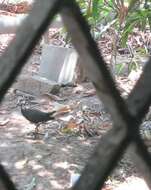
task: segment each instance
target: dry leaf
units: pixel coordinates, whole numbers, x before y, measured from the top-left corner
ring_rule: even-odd
[[[26,158],[21,160],[20,160],[15,163],[15,167],[18,169],[23,169],[28,162],[28,159]]]
[[[67,127],[68,128],[72,129],[77,128],[77,126],[76,122],[72,119],[68,122]]]
[[[41,97],[48,100],[53,101],[63,101],[63,99],[58,96],[52,94],[46,93],[41,96]]]
[[[56,114],[59,115],[60,115],[71,112],[71,110],[70,106],[65,106],[63,107],[59,109],[58,109]]]
[[[89,90],[85,92],[84,93],[83,97],[88,97],[96,95],[96,90],[94,89],[90,89],[92,90]]]
[[[69,133],[73,132],[75,128],[76,130],[78,126],[76,123],[74,119],[71,119],[66,126],[66,128],[65,126],[62,130],[62,132]]]
[[[0,121],[0,126],[2,126],[6,125],[9,121],[9,119],[5,119],[5,120]]]
[[[75,102],[77,103],[74,103],[70,105],[64,106],[60,108],[57,110],[56,109],[56,114],[54,115],[58,116],[68,113],[69,113],[78,106],[80,102]]]

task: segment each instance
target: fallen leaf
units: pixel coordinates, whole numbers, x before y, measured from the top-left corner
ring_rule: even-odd
[[[61,114],[63,113],[63,114],[66,113],[70,112],[71,111],[71,107],[67,105],[68,106],[65,106],[61,108],[58,110],[56,111]]]
[[[90,89],[92,90],[89,90],[85,92],[84,91],[83,97],[88,97],[96,95],[96,90],[94,89]]]
[[[0,121],[0,126],[2,126],[6,125],[9,121],[8,117],[7,119]]]
[[[71,119],[68,123],[67,128],[71,128],[72,129],[77,128],[77,125],[75,121],[73,120],[75,119]]]
[[[102,115],[100,112],[90,112],[90,116],[93,116],[91,117],[96,116],[97,117],[98,115],[98,117]]]
[[[62,132],[67,133],[73,132],[74,129],[77,129],[78,126],[75,120],[73,119],[71,119],[68,123],[62,130]]]
[[[18,169],[23,169],[28,162],[28,161],[27,157],[26,159],[20,160],[15,163],[15,167]]]
[[[47,93],[46,93],[41,96],[41,97],[48,100],[53,101],[63,101],[63,99],[56,95],[51,94]]]
[[[56,109],[56,113],[55,116],[59,116],[63,115],[67,113],[69,113],[79,105],[79,102],[75,102],[77,103],[74,103],[70,105],[64,106],[60,108],[57,110]]]

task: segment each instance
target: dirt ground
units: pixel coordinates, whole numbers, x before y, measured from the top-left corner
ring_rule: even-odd
[[[31,136],[26,134],[34,131],[34,125],[29,123],[21,114],[20,107],[16,107],[16,100],[17,98],[11,90],[6,96],[4,101],[0,109],[1,116],[0,117],[1,122],[0,131],[0,158],[2,163],[8,170],[14,181],[17,185],[18,189],[35,189],[39,190],[46,189],[65,189],[69,187],[70,183],[70,178],[72,173],[80,173],[86,162],[89,156],[97,142],[100,137],[99,135],[95,135],[91,137],[85,136],[78,133],[68,132],[62,132],[60,125],[67,125],[63,121],[59,120],[55,121],[51,121],[46,124],[43,124],[40,128],[42,133],[48,136],[42,135],[41,134],[40,139],[36,140]]]
[[[108,131],[112,126],[110,117],[103,105],[97,97],[93,88],[92,84],[88,82],[79,85],[75,87],[62,87],[57,95],[58,100],[52,100],[42,97],[34,97],[38,104],[38,109],[49,110],[54,109],[59,106],[74,105],[72,111],[66,114],[66,115],[44,124],[40,128],[41,134],[38,139],[35,140],[31,134],[34,130],[35,126],[27,121],[22,115],[20,111],[20,107],[16,105],[20,97],[20,93],[15,93],[13,86],[6,95],[0,108],[0,159],[2,163],[8,171],[12,179],[20,190],[61,190],[71,188],[71,179],[74,173],[80,174],[90,156],[102,135]],[[136,168],[134,166],[127,153],[119,163],[118,166],[110,176],[106,182],[103,190],[111,190],[130,189],[138,189],[135,185],[140,183],[141,190],[147,188],[144,182]],[[39,55],[31,58],[25,68],[23,69],[22,74],[27,74],[30,76],[37,73],[39,65]],[[127,80],[125,84],[128,86]],[[130,184],[133,184],[132,188]],[[43,103],[43,98],[45,99]]]
[[[69,113],[68,113],[66,117],[58,118],[56,120],[48,122],[40,127],[41,133],[39,139],[35,140],[31,135],[34,130],[35,126],[27,121],[21,114],[20,108],[17,103],[19,96],[14,93],[14,89],[12,87],[5,97],[0,109],[0,155],[0,159],[2,163],[7,169],[13,180],[20,190],[29,190],[66,189],[70,187],[71,176],[77,172],[79,175],[98,141],[105,132],[111,128],[111,120],[109,115],[105,110],[102,104],[98,99],[96,95],[90,92],[94,90],[91,83],[84,83],[76,87],[64,87],[60,90],[59,97],[65,100],[63,103],[57,102],[59,104],[68,105],[75,104],[79,102],[78,106]],[[120,162],[118,167],[109,178],[104,189],[115,189],[130,176],[139,177],[140,175],[136,170],[127,154]],[[28,64],[21,73],[25,73],[31,67],[35,67],[35,65]],[[76,126],[72,127],[75,123],[71,122],[69,126],[69,120],[64,119],[69,116],[72,118],[72,121],[76,121]],[[84,123],[84,126],[87,126],[87,130],[80,130],[79,123]],[[48,105],[55,106],[56,102],[54,101],[46,100]],[[43,107],[42,106],[39,102],[39,107]],[[37,96],[35,99],[39,100]],[[80,113],[82,109],[84,112]]]

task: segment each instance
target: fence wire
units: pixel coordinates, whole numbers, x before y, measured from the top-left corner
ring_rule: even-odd
[[[136,165],[140,170],[151,190],[151,157],[144,143],[139,134],[139,126],[142,120],[149,108],[151,101],[151,90],[150,86],[151,76],[151,58],[147,63],[140,78],[132,91],[126,100],[121,97],[119,92],[102,56],[101,55],[97,46],[90,33],[90,29],[87,23],[83,17],[75,0],[44,0],[46,1],[37,0],[33,5],[33,7],[29,14],[29,15],[18,29],[16,33],[16,38],[12,40],[7,49],[0,58],[0,100],[1,102],[9,87],[12,85],[15,79],[20,72],[29,56],[30,56],[34,47],[53,19],[56,14],[60,14],[69,34],[70,34],[73,45],[79,54],[81,59],[81,63],[85,69],[95,88],[100,99],[105,105],[112,117],[114,127],[106,134],[102,137],[85,167],[80,178],[72,189],[75,190],[85,190],[89,189],[94,190],[98,190],[102,188],[105,181],[111,172],[116,166],[124,151],[129,147],[131,151],[131,155]],[[17,189],[2,165],[0,165],[0,189],[5,190],[13,190]]]

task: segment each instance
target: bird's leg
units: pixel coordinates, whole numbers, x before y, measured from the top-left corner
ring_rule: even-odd
[[[35,133],[37,133],[38,135],[39,129],[39,124],[37,124],[35,129]]]
[[[38,136],[39,132],[39,128],[40,124],[36,124],[36,126],[34,134],[34,135],[35,140]]]

